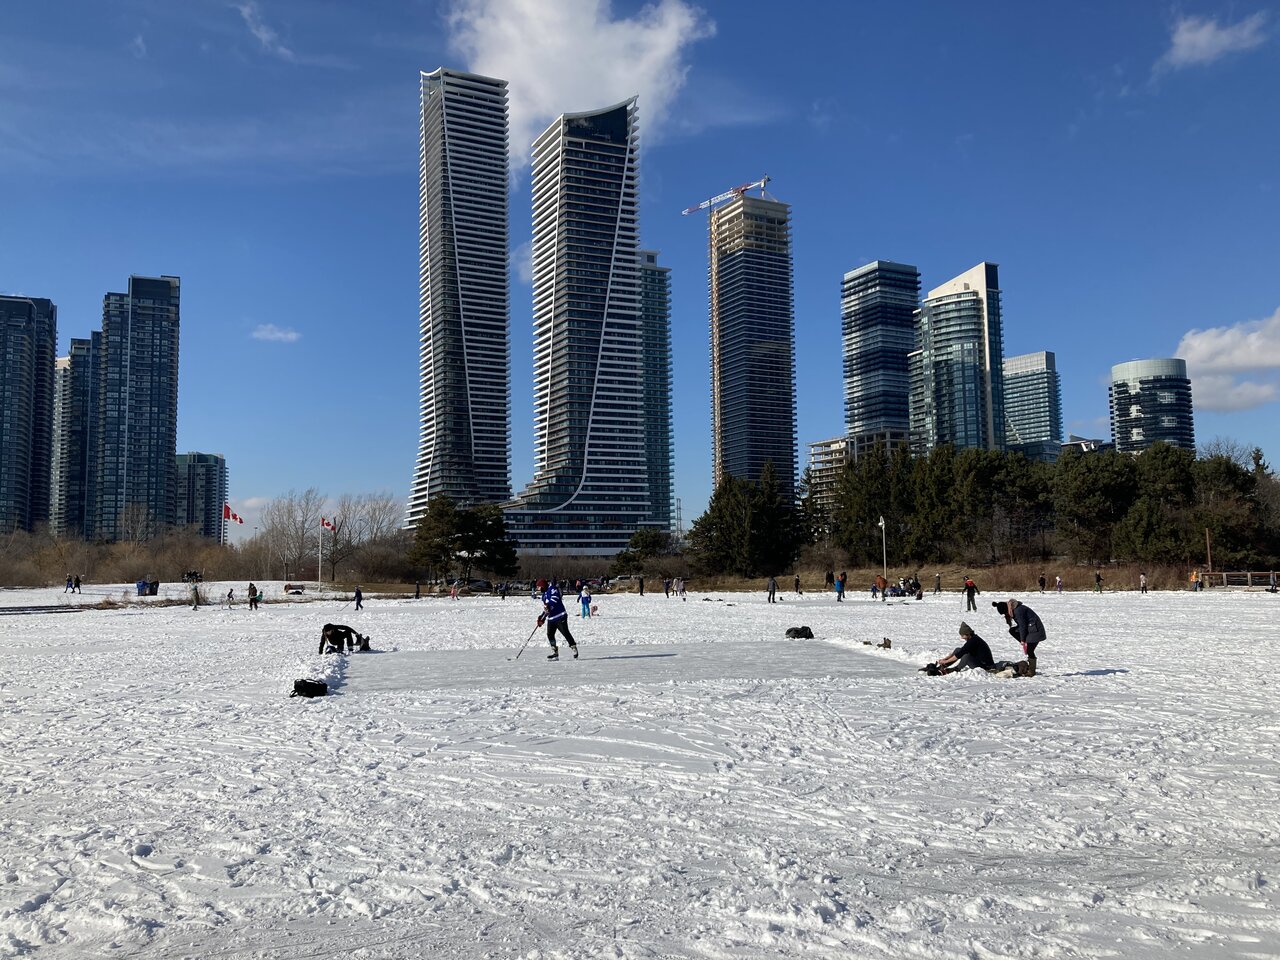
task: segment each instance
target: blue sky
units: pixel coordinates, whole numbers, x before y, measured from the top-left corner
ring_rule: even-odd
[[[841,433],[839,284],[843,273],[876,257],[918,264],[927,290],[985,259],[1001,264],[1007,353],[1056,351],[1068,431],[1108,437],[1106,385],[1112,363],[1151,356],[1185,356],[1191,364],[1199,440],[1222,436],[1260,447],[1280,465],[1280,13],[1273,3],[821,4],[486,0],[346,3],[293,0],[72,0],[7,6],[0,28],[0,292],[47,296],[59,304],[61,346],[99,326],[103,293],[123,289],[128,274],[177,274],[184,280],[179,448],[227,455],[234,505],[252,521],[261,502],[291,488],[408,493],[417,441],[417,200],[418,70],[450,65],[510,79],[515,186],[512,199],[513,485],[519,490],[532,476],[531,292],[521,270],[530,231],[526,142],[554,116],[640,95],[642,240],[672,266],[677,490],[688,526],[711,492],[705,220],[679,211],[731,186],[769,174],[773,196],[793,204],[800,443]]]

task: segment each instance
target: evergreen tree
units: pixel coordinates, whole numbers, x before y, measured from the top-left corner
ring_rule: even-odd
[[[433,577],[446,579],[458,553],[459,515],[454,501],[446,495],[440,495],[428,501],[427,510],[417,524],[413,547],[410,553],[410,561],[415,567],[429,571]]]
[[[503,578],[515,575],[519,565],[515,546],[506,536],[505,517],[501,509],[495,504],[482,504],[457,513],[456,536],[457,555],[464,563],[463,577],[470,580],[473,567]]]
[[[1068,451],[1059,461],[1054,488],[1054,499],[1059,533],[1072,559],[1093,563],[1109,562],[1112,557],[1112,536],[1115,525],[1128,511],[1133,503],[1137,486],[1135,464],[1130,456],[1111,450],[1086,453]]]

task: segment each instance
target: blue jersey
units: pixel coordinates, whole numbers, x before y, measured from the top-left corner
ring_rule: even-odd
[[[546,616],[548,621],[555,621],[567,616],[560,589],[556,586],[552,585],[545,590],[542,596],[542,601],[546,609]]]

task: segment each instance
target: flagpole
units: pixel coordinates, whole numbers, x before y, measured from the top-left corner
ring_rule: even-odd
[[[318,544],[318,574],[317,576],[318,584],[322,583],[322,559],[323,541],[324,521],[322,517],[321,531],[320,529]]]

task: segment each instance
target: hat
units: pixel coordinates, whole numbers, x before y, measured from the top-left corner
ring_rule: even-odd
[[[539,579],[536,584],[537,588],[542,589],[546,589],[548,585],[546,579]]]
[[[974,633],[973,629],[965,622],[962,621],[959,627],[958,635],[967,637],[972,636]]]
[[[992,605],[1002,616],[1009,617],[1009,612],[1008,603],[1003,601],[999,602],[992,601]]]

